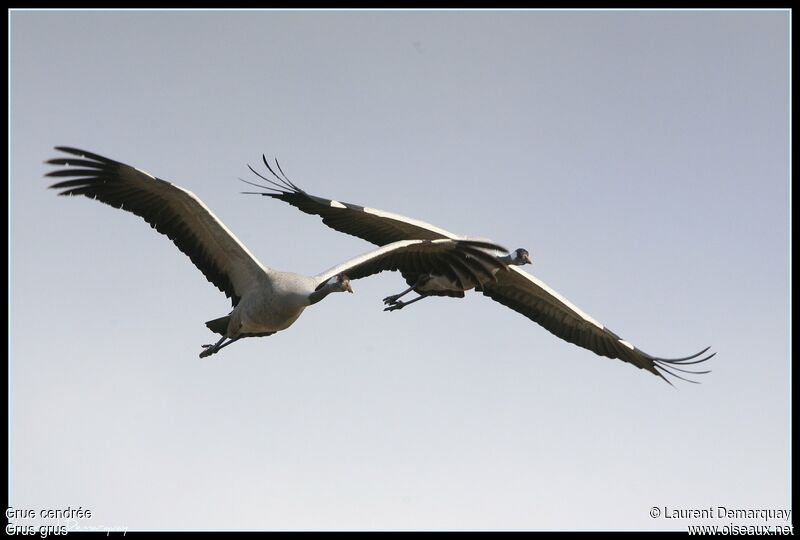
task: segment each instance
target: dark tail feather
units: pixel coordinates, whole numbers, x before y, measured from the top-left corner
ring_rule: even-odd
[[[209,321],[205,323],[207,327],[213,332],[225,336],[227,331],[230,316],[225,316],[220,318]]]

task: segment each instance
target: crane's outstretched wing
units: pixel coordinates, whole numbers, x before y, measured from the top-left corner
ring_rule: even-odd
[[[59,151],[76,156],[50,159],[46,163],[63,167],[45,174],[46,176],[74,178],[54,184],[49,188],[61,190],[58,195],[82,195],[140,216],[159,232],[169,237],[180,250],[185,253],[210,282],[230,297],[234,306],[249,288],[258,284],[271,270],[262,265],[202,201],[191,192],[128,165],[89,152],[68,147],[55,147]]]
[[[479,283],[487,283],[496,280],[496,274],[503,273],[506,266],[497,256],[496,252],[508,252],[504,247],[486,241],[439,239],[435,240],[405,240],[392,243],[345,262],[316,276],[320,286],[335,275],[344,274],[351,279],[360,279],[387,270],[394,270],[403,272],[434,273],[446,276],[458,283],[472,279]]]
[[[695,375],[709,373],[709,371],[697,371],[686,367],[709,360],[715,353],[702,357],[708,351],[708,347],[693,355],[682,358],[670,359],[654,357],[640,350],[621,338],[575,306],[540,280],[512,265],[507,272],[498,272],[496,282],[488,282],[481,286],[483,294],[533,320],[557,337],[606,357],[619,359],[666,379],[664,373],[694,383],[673,371]]]
[[[263,155],[262,160],[273,177],[265,176],[250,166],[250,170],[270,185],[263,185],[240,179],[244,182],[266,190],[265,192],[246,192],[250,194],[257,194],[282,200],[306,213],[320,216],[326,225],[340,232],[355,236],[380,246],[403,240],[414,239],[434,240],[439,239],[465,239],[463,237],[422,221],[384,211],[310,195],[290,181],[285,175],[276,160],[274,169]]]

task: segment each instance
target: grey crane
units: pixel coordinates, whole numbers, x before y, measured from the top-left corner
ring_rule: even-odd
[[[697,382],[677,374],[702,375],[711,371],[700,371],[692,365],[707,361],[717,353],[707,354],[710,346],[692,355],[680,358],[662,358],[652,356],[637,348],[601,324],[536,277],[518,268],[532,262],[527,250],[520,248],[500,259],[507,265],[507,271],[495,272],[495,280],[479,280],[472,276],[439,274],[433,268],[426,271],[401,271],[410,288],[398,294],[386,297],[387,311],[396,310],[430,296],[463,297],[466,291],[474,288],[486,296],[527,317],[558,337],[602,356],[623,361],[654,374],[671,384],[664,374],[693,383]],[[241,179],[265,191],[245,193],[266,196],[286,202],[305,213],[321,217],[324,224],[340,232],[355,236],[380,246],[403,240],[414,239],[437,240],[444,239],[457,240],[465,238],[420,220],[385,211],[312,195],[300,188],[289,179],[276,160],[273,167],[263,155],[261,159],[269,172],[261,174],[250,165],[249,169],[268,185]],[[398,299],[412,290],[420,295],[407,303]]]
[[[478,239],[400,239],[313,276],[278,271],[262,265],[196,195],[182,188],[129,165],[84,150],[58,146],[57,150],[73,156],[50,159],[46,163],[62,167],[45,176],[72,178],[49,186],[60,191],[59,195],[88,197],[139,216],[159,232],[169,237],[182,252],[186,254],[207,279],[231,299],[233,308],[228,315],[206,322],[206,326],[221,337],[216,343],[203,346],[200,357],[208,357],[241,338],[268,336],[287,328],[295,322],[304,310],[334,292],[352,292],[349,280],[362,278],[387,270],[415,273],[433,272],[454,278],[466,272],[482,281],[491,281],[505,265],[497,254],[506,250],[499,245]]]

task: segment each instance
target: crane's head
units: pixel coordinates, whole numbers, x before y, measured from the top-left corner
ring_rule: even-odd
[[[340,292],[345,292],[353,293],[348,276],[343,273],[336,276],[336,284]]]
[[[532,264],[532,261],[527,250],[522,248],[518,248],[513,252],[511,260],[511,264],[516,265]]]

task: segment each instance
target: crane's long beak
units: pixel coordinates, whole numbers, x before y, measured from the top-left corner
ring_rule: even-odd
[[[532,260],[527,253],[524,257],[524,261],[528,264],[532,264]]]

